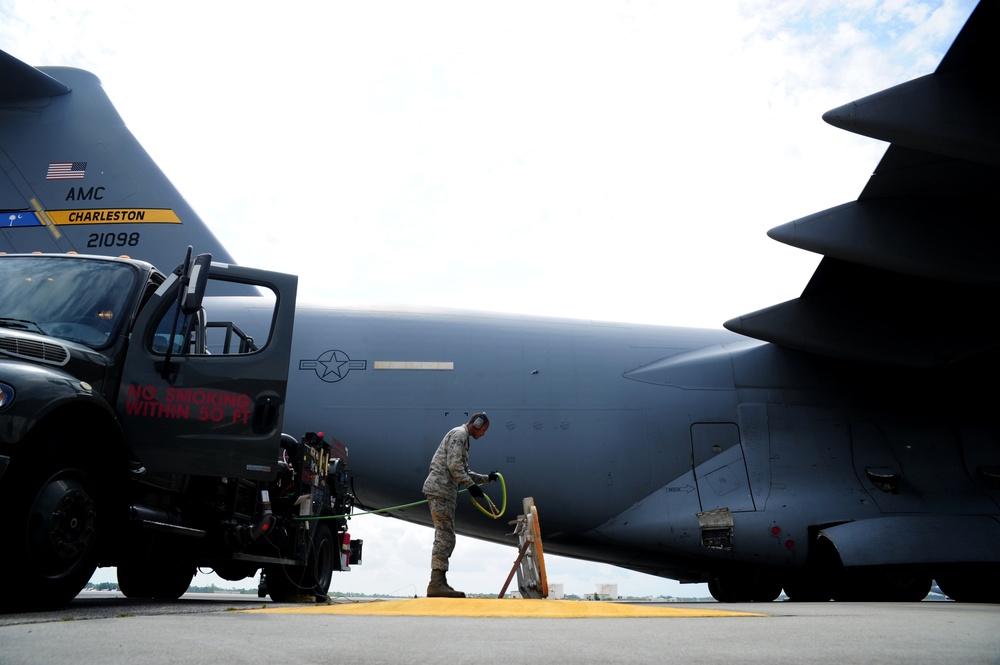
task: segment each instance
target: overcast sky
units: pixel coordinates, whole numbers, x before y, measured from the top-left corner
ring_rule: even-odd
[[[975,5],[971,0],[787,0],[492,2],[274,2],[0,0],[0,48],[31,64],[75,66],[97,73],[130,129],[240,263],[300,274],[300,300],[333,304],[396,303],[704,327],[798,296],[819,259],[766,238],[767,229],[857,197],[886,145],[831,128],[819,117],[828,109],[932,71]],[[333,581],[338,590],[424,593],[432,531],[375,516],[354,519],[351,531],[366,541],[365,565]],[[621,594],[708,594],[705,590],[602,566],[552,558],[549,581],[565,583],[567,593],[592,593],[596,583],[616,582]],[[515,550],[461,539],[449,579],[465,591],[499,591]]]

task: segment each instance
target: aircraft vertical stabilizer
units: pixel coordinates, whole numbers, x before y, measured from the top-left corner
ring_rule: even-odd
[[[0,252],[75,252],[140,258],[168,270],[176,264],[189,244],[199,252],[210,252],[217,261],[233,262],[229,254],[165,176],[126,127],[95,75],[75,68],[59,67],[34,68],[0,51]]]

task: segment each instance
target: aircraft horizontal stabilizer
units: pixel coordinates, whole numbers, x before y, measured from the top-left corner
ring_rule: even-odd
[[[70,88],[43,72],[20,61],[6,53],[0,50],[0,99],[18,99],[61,96],[70,92]]]

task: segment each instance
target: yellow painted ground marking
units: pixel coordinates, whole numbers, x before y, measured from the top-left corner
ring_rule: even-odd
[[[401,616],[430,616],[536,618],[630,618],[705,617],[764,617],[768,615],[687,607],[665,607],[661,605],[625,604],[620,603],[526,599],[479,599],[420,598],[410,599],[317,605],[287,606],[247,611],[252,612],[282,614],[335,614]]]

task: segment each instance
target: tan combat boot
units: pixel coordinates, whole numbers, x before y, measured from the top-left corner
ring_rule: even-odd
[[[427,589],[427,597],[465,598],[465,593],[455,590],[448,585],[445,575],[445,571],[439,570],[432,570],[431,579]]]

